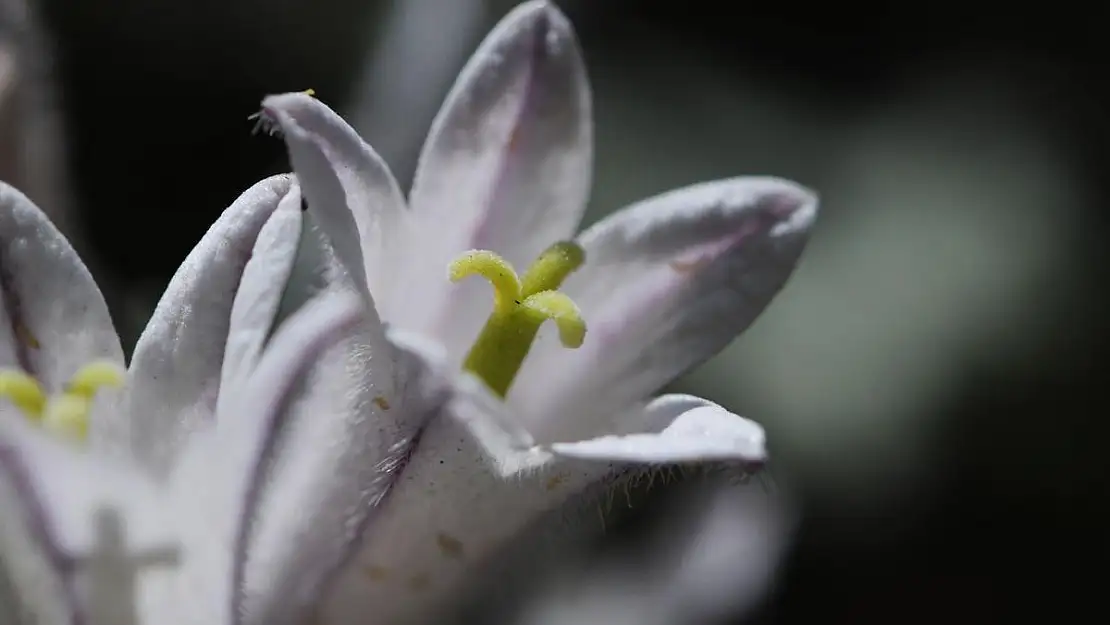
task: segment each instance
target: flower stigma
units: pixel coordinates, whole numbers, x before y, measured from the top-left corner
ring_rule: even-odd
[[[556,290],[571,272],[581,266],[586,257],[582,247],[572,242],[559,242],[544,250],[521,278],[506,259],[488,250],[467,251],[449,265],[449,277],[454,283],[475,274],[486,278],[494,288],[494,305],[492,313],[465,359],[463,367],[483,380],[495,394],[504,397],[529,351],[543,322],[551,320],[556,323],[562,344],[570,349],[580,347],[586,335],[586,325],[575,303],[564,294]]]
[[[12,404],[24,413],[30,421],[41,424],[49,430],[76,441],[84,441],[87,435],[89,418],[96,392],[105,387],[122,388],[126,373],[116,364],[106,361],[93,361],[80,368],[70,379],[61,393],[49,397],[37,379],[22,371],[13,369],[0,369],[0,397],[7,397]]]

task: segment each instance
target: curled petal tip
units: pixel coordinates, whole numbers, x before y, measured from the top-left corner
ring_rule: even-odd
[[[810,189],[789,181],[781,181],[784,186],[783,191],[772,195],[768,204],[769,208],[779,220],[778,230],[783,233],[790,232],[805,232],[811,228],[816,219],[819,201],[817,193]]]
[[[573,28],[568,18],[552,3],[545,0],[534,0],[519,5],[502,19],[494,34],[506,35],[511,38],[529,32],[537,46],[537,50],[545,51],[554,56],[558,56],[563,43],[573,36]]]
[[[280,128],[284,132],[288,132],[297,128],[290,128],[292,122],[298,113],[303,113],[311,104],[313,98],[302,92],[295,92],[267,96],[262,101],[262,110],[261,115]]]
[[[769,232],[771,238],[779,249],[796,257],[800,256],[808,240],[817,216],[819,200],[815,192],[794,183],[787,183],[789,188],[780,193],[773,194],[768,199],[767,206],[775,221]]]
[[[731,186],[737,196],[756,199],[764,211],[779,221],[813,221],[819,200],[815,191],[789,179],[766,176],[758,177],[738,177],[724,183]]]
[[[723,198],[724,203],[744,207],[763,224],[760,229],[766,233],[777,249],[788,256],[796,257],[801,254],[817,216],[819,200],[814,191],[790,180],[772,177],[755,177],[751,178],[738,178],[725,183]]]
[[[309,105],[315,100],[314,96],[307,92],[302,91],[300,92],[289,92],[285,93],[268,95],[262,101],[262,106],[267,109],[279,110],[288,112],[300,107]]]
[[[528,20],[545,21],[554,18],[559,20],[566,21],[565,17],[555,4],[547,0],[530,0],[521,4],[507,14],[503,21],[508,22],[527,19]]]

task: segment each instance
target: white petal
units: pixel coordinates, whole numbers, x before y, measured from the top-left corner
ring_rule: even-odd
[[[816,214],[817,198],[794,183],[774,178],[739,178],[696,185],[643,201],[600,222],[579,237],[586,251],[586,264],[566,281],[563,289],[578,305],[589,329],[584,344],[577,350],[562,349],[545,328],[510,392],[509,400],[527,420],[527,425],[540,441],[576,441],[602,432],[586,421],[596,414],[614,414],[652,394],[685,371],[717,353],[754,321],[788,279],[803,249]]]
[[[436,391],[437,376],[431,374],[434,363],[425,364],[423,355],[393,347],[371,311],[350,336],[328,349],[305,376],[305,390],[288,408],[280,440],[272,455],[263,490],[251,515],[256,519],[248,553],[244,610],[250,621],[273,625],[302,623],[305,609],[312,608],[332,574],[354,554],[355,546],[408,463],[412,448],[430,417],[437,412],[446,395]]]
[[[310,214],[300,210],[300,188],[294,187],[260,233],[254,252],[244,271],[233,305],[216,412],[235,419],[228,409],[252,374],[265,345],[275,330],[293,313],[325,292],[358,291],[349,273],[339,260],[330,240],[315,223]]]
[[[582,527],[565,527],[560,520],[568,505],[602,494],[620,478],[640,474],[648,466],[625,458],[562,457],[534,445],[527,433],[513,426],[512,415],[472,376],[462,376],[449,411],[431,422],[423,433],[404,472],[368,530],[356,561],[346,567],[324,606],[321,618],[332,625],[358,624],[370,613],[382,622],[425,622],[469,586],[484,565],[537,523],[550,519],[553,525],[544,528],[566,537]],[[687,398],[660,401],[658,410],[650,413],[643,427],[659,427],[677,412],[677,405],[705,407],[706,402]],[[533,555],[545,540],[529,545]]]
[[[265,573],[288,574],[298,583],[311,578],[320,568],[288,563],[305,551],[324,563],[330,555],[304,541],[289,541],[289,537],[304,532],[305,528],[291,521],[322,521],[322,517],[304,515],[304,510],[333,510],[314,498],[331,493],[328,480],[334,477],[333,450],[318,433],[330,425],[326,433],[335,435],[335,424],[354,411],[373,401],[356,383],[368,376],[363,342],[367,326],[378,327],[371,307],[357,331],[352,330],[342,303],[336,305],[333,300],[349,294],[351,303],[363,301],[328,240],[306,213],[295,213],[303,218],[291,277],[283,292],[266,295],[266,309],[280,308],[269,332],[285,332],[285,345],[265,335],[266,347],[262,357],[230,374],[234,382],[221,386],[217,433],[233,441],[250,441],[250,437],[225,433],[244,432],[231,422],[244,420],[244,393],[259,385],[254,376],[267,374],[260,362],[281,357],[282,350],[291,353],[287,366],[298,367],[294,384],[289,390],[273,389],[283,397],[273,424],[273,440],[262,448],[266,461],[250,469],[257,489],[246,504],[253,509],[241,513],[249,525],[239,526],[233,541],[244,543],[238,549],[247,560],[234,585],[254,602],[236,609],[236,614],[252,613],[257,605],[264,611],[271,608],[270,598],[281,597],[280,605],[289,608],[310,589],[303,585],[286,594]],[[326,343],[291,352],[290,342],[306,332],[326,333]],[[332,536],[330,524],[311,525],[312,530]],[[257,571],[260,566],[278,561],[273,571]],[[238,318],[233,311],[231,334],[235,335]],[[305,314],[282,321],[283,317],[304,309]],[[340,326],[329,329],[326,324],[329,317]],[[372,352],[375,364],[382,359],[382,353]],[[244,281],[252,271],[253,259],[244,273]],[[232,452],[231,459],[247,457],[243,454]],[[313,323],[313,316],[324,319]],[[263,557],[252,557],[258,551]]]
[[[405,264],[405,315],[385,319],[441,338],[458,359],[491,309],[486,288],[470,282],[449,290],[445,277],[448,263],[462,252],[475,248],[495,250],[522,271],[551,243],[572,236],[582,215],[589,190],[592,162],[592,119],[589,86],[576,39],[568,20],[549,2],[525,2],[505,17],[480,46],[460,75],[438,115],[420,157],[410,201],[419,238],[409,244],[415,257]],[[441,299],[453,293],[450,303]]]
[[[257,519],[256,508],[271,461],[280,447],[284,412],[307,367],[327,348],[349,332],[363,314],[360,297],[322,296],[297,311],[279,328],[264,353],[250,381],[229,408],[233,415],[221,415],[215,428],[192,438],[172,476],[172,484],[180,499],[193,502],[192,509],[178,512],[189,519],[183,524],[187,543],[203,550],[181,584],[193,591],[194,602],[178,607],[188,612],[196,623],[255,623],[242,617],[243,583],[249,539]],[[284,597],[267,595],[260,600],[281,602]]]
[[[108,464],[41,434],[9,413],[0,414],[0,548],[0,561],[24,609],[34,615],[33,622],[67,624],[152,622],[149,615],[161,607],[149,591],[167,586],[185,556],[162,492],[125,467]]]
[[[662,464],[707,461],[737,461],[750,465],[763,463],[766,459],[765,435],[762,427],[711,402],[687,395],[665,395],[648,404],[637,421],[643,425],[645,432],[620,435],[608,435],[584,441],[552,444],[550,449],[561,456],[605,461]]]
[[[20,368],[35,376],[51,391],[58,391],[81,366],[92,360],[106,359],[123,365],[123,353],[102,295],[91,275],[69,243],[38,207],[19,191],[0,182],[0,366]]]
[[[525,439],[516,439],[514,432],[499,432],[498,420],[478,423],[470,418],[465,422],[442,414],[429,422],[400,478],[367,528],[357,558],[345,567],[320,608],[321,620],[332,625],[360,625],[369,613],[380,623],[426,622],[460,588],[479,563],[546,508],[552,494],[544,488],[545,473],[524,470],[525,466],[541,467],[551,454],[528,455]],[[521,475],[500,475],[512,467],[521,468]],[[499,457],[492,457],[483,442],[498,450]]]
[[[260,230],[249,260],[245,266],[232,305],[228,332],[221,369],[219,389],[238,389],[250,376],[262,353],[264,345],[279,323],[278,312],[291,277],[302,236],[301,194],[295,185],[281,200],[277,208]],[[217,399],[216,413],[234,396],[234,392],[221,392]]]
[[[258,235],[281,201],[294,187],[290,176],[276,176],[256,184],[240,196],[211,227],[177,271],[136,345],[130,368],[129,419],[121,423],[93,423],[93,436],[100,427],[122,432],[115,438],[129,441],[132,453],[156,471],[164,472],[175,456],[175,452],[190,433],[210,422],[215,411],[225,344],[231,321],[231,311],[243,272],[250,258]]]
[[[379,300],[392,283],[388,278],[399,262],[396,255],[401,248],[406,210],[403,197],[388,167],[346,122],[320,101],[304,93],[292,93],[267,97],[263,102],[264,112],[278,123],[287,144],[293,168],[301,182],[309,208],[329,237],[338,255],[361,287],[366,286]]]

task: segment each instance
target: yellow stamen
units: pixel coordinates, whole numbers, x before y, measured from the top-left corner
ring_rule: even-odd
[[[0,370],[0,397],[6,397],[33,422],[42,422],[43,426],[52,431],[75,440],[83,440],[87,435],[89,418],[96,392],[105,387],[121,388],[125,380],[125,372],[117,365],[108,361],[94,361],[82,367],[74,374],[61,393],[48,397],[39,383],[28,374],[17,370]]]
[[[543,322],[552,319],[558,327],[562,343],[569,348],[577,348],[583,343],[587,328],[576,305],[566,295],[556,291],[568,275],[584,262],[584,250],[573,242],[561,242],[552,246],[539,256],[521,280],[509,263],[493,252],[481,250],[467,252],[450,264],[450,277],[453,282],[475,274],[484,277],[493,285],[495,294],[494,309],[478,338],[464,361],[464,368],[479,376],[497,395],[504,396],[520,368]]]
[[[22,371],[10,370],[0,370],[0,397],[7,397],[15,406],[26,414],[30,420],[36,421],[40,420],[47,401],[47,397],[40,384],[32,377]]]
[[[65,438],[76,441],[84,441],[88,431],[89,413],[91,409],[91,398],[75,394],[64,393],[50,398],[43,415],[43,427]]]
[[[109,361],[93,361],[80,368],[71,378],[65,389],[66,394],[78,395],[90,400],[94,397],[97,391],[104,387],[121,388],[125,380],[125,372],[117,365]]]

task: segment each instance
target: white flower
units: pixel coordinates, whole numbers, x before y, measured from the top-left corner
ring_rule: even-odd
[[[10,401],[0,401],[0,613],[5,623],[52,625],[216,624],[236,622],[237,580],[249,555],[249,527],[261,514],[258,499],[276,483],[268,475],[270,456],[290,445],[278,432],[337,408],[333,397],[358,398],[345,390],[350,379],[365,389],[368,355],[344,351],[375,331],[362,322],[361,300],[349,294],[318,292],[342,289],[342,268],[327,254],[321,237],[305,224],[299,189],[289,175],[263,180],[241,196],[210,229],[178,271],[138,343],[126,379],[125,396],[97,393],[99,386],[125,383],[121,348],[99,289],[67,241],[33,203],[16,190],[0,182],[0,366],[0,390]]]
[[[266,97],[261,114],[284,138],[309,208],[375,313],[369,321],[387,328],[376,352],[399,356],[376,364],[373,380],[382,390],[369,415],[349,413],[350,423],[315,423],[327,452],[284,457],[276,470],[287,477],[272,503],[290,513],[265,515],[256,526],[257,552],[275,559],[248,562],[243,611],[261,623],[295,623],[336,569],[339,581],[325,593],[316,614],[325,623],[394,623],[426,617],[515,537],[553,510],[567,515],[572,502],[655,465],[722,461],[759,465],[766,457],[761,427],[704,399],[683,395],[652,396],[677,376],[716,353],[751,323],[791,274],[817,213],[815,195],[792,182],[771,178],[736,178],[699,184],[636,203],[573,238],[587,199],[592,163],[591,103],[586,76],[572,29],[563,15],[547,2],[524,2],[492,31],[463,71],[431,129],[407,203],[385,164],[336,113],[305,92]],[[481,280],[457,281],[477,273],[496,283],[495,304]],[[512,269],[537,260],[518,281]],[[285,607],[268,599],[278,593],[292,597]],[[550,317],[559,333],[538,326]]]

